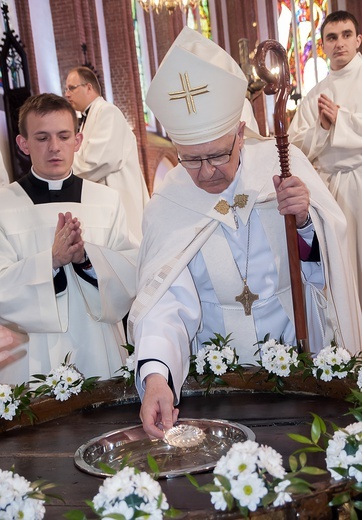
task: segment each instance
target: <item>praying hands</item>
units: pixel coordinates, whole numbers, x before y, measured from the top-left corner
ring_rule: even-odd
[[[65,214],[61,213],[58,214],[58,220],[52,249],[53,259],[53,269],[57,269],[72,262],[73,263],[79,263],[83,262],[85,258],[84,247],[84,243],[81,236],[82,232],[80,225],[80,223],[76,217],[73,218],[71,212],[66,212]]]

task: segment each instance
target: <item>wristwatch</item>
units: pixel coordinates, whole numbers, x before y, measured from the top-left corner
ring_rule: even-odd
[[[302,229],[308,226],[312,221],[311,217],[310,216],[309,211],[307,217],[307,218],[304,223],[300,226],[297,226],[297,229]]]

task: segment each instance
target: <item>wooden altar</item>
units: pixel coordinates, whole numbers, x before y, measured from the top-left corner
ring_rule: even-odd
[[[27,418],[19,424],[2,421],[0,464],[1,469],[9,469],[14,466],[15,471],[30,481],[45,479],[58,485],[54,491],[63,497],[65,504],[58,502],[46,506],[46,519],[59,520],[64,513],[72,509],[81,509],[92,519],[90,511],[83,501],[93,498],[103,480],[82,472],[74,466],[73,457],[78,447],[92,438],[110,431],[139,424],[139,403],[134,389],[125,389],[123,384],[111,382],[101,382],[95,391],[72,397],[69,401],[62,403],[49,398],[40,400],[34,407],[40,422],[32,426],[27,424]],[[350,406],[343,398],[349,393],[348,385],[343,381],[325,383],[309,378],[306,382],[288,377],[286,388],[288,393],[281,395],[270,391],[270,385],[260,378],[244,379],[232,375],[229,381],[233,387],[218,389],[207,397],[194,382],[188,381],[184,387],[180,408],[180,418],[224,419],[244,424],[253,430],[259,443],[269,445],[282,454],[285,467],[288,468],[288,456],[301,446],[287,437],[290,432],[310,435],[311,412],[318,414],[326,421],[332,421],[341,426],[354,422],[353,416],[344,416]],[[250,516],[259,519],[316,519],[321,520],[344,518],[327,505],[334,493],[344,485],[331,482],[327,475],[323,482],[317,482],[318,492],[303,496],[285,509],[280,508],[269,511],[257,511]],[[183,477],[162,479],[160,483],[167,497],[169,504],[183,512],[182,519],[214,520],[240,518],[239,514],[230,514],[214,511],[208,494],[201,494]],[[324,467],[323,456],[316,457],[310,454],[308,458],[309,465]],[[212,480],[212,473],[196,475],[200,485]]]

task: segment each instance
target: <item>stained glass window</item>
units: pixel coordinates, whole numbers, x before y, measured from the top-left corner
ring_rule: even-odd
[[[144,118],[146,125],[149,125],[150,121],[150,114],[147,106],[145,101],[147,88],[144,70],[143,57],[142,53],[147,47],[141,45],[141,39],[140,28],[138,19],[137,14],[136,1],[132,0],[132,13],[134,29],[134,33],[139,74],[140,80],[142,99],[143,106]]]
[[[286,48],[290,70],[294,96],[296,98],[303,96],[319,81],[327,75],[328,70],[328,66],[322,46],[321,33],[321,26],[328,12],[328,0],[305,0],[301,1],[293,0],[278,0],[278,25],[279,41]]]
[[[202,35],[212,40],[211,26],[209,8],[209,4],[208,0],[201,0],[198,7],[189,7],[187,11],[187,26],[195,30],[199,31],[199,27]]]

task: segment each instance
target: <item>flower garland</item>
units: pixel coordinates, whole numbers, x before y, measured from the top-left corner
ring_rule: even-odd
[[[292,485],[292,477],[285,478],[286,472],[282,464],[282,456],[271,447],[260,445],[253,441],[248,441],[235,443],[227,453],[217,463],[214,470],[213,486],[208,485],[199,489],[210,491],[212,505],[218,510],[232,510],[236,506],[243,516],[247,517],[249,511],[254,511],[261,505],[266,506],[270,505],[279,506],[291,501],[292,497],[288,490]],[[197,479],[190,479],[194,484]]]
[[[55,486],[52,484],[48,484],[44,481],[38,481],[31,483],[24,478],[13,471],[5,471],[0,469],[0,518],[6,520],[30,519],[35,520],[40,520],[44,518],[45,512],[44,504],[52,498],[60,498],[55,495],[45,494],[45,491]]]
[[[293,374],[300,373],[305,377],[313,377],[321,381],[330,381],[334,378],[348,378],[357,385],[358,390],[353,389],[347,399],[355,404],[352,412],[358,422],[329,434],[322,419],[314,415],[310,438],[289,434],[292,439],[305,445],[304,450],[297,450],[298,458],[293,454],[289,458],[290,472],[286,471],[282,465],[281,455],[269,446],[262,446],[253,441],[234,444],[228,453],[218,461],[214,470],[213,483],[200,487],[194,477],[188,475],[189,481],[201,491],[210,493],[211,501],[215,508],[221,510],[237,508],[244,517],[259,507],[280,506],[292,500],[294,495],[311,492],[313,486],[299,477],[300,473],[320,475],[327,471],[317,468],[307,467],[307,451],[326,451],[326,466],[335,480],[351,480],[351,491],[334,498],[330,505],[349,504],[352,518],[357,518],[356,510],[362,510],[362,503],[354,499],[353,491],[360,493],[362,489],[362,364],[360,356],[351,356],[348,351],[339,347],[333,342],[313,358],[308,354],[298,353],[294,347],[266,336],[258,345],[260,371],[266,371],[268,379],[274,381],[276,390],[281,391],[284,379]],[[174,510],[168,506],[167,500],[158,483],[147,473],[125,466],[116,474],[106,480],[95,497],[86,503],[99,518],[147,518],[157,520],[167,516],[174,516]],[[9,421],[23,412],[31,415],[30,398],[48,395],[59,401],[64,401],[81,392],[93,388],[98,378],[85,378],[70,360],[69,353],[61,366],[45,375],[34,375],[31,384],[39,384],[35,390],[28,390],[25,384],[12,388],[8,385],[0,385],[0,417]],[[223,378],[224,374],[235,372],[242,376],[245,368],[239,364],[236,352],[230,345],[231,335],[225,337],[215,334],[196,355],[190,357],[190,374],[208,391],[214,386],[227,384]],[[33,518],[43,518],[45,497],[38,482],[34,486],[18,475],[0,470],[0,512],[16,507],[10,489],[15,482],[24,493],[16,492],[25,512],[25,502],[35,499]],[[134,348],[130,345],[126,345],[129,355],[125,365],[119,369],[119,376],[128,386],[134,382]],[[70,512],[65,516],[70,519],[81,518]],[[8,501],[2,499],[3,496],[10,497]],[[324,448],[319,442],[324,439]]]
[[[34,379],[27,384],[17,385],[13,388],[9,385],[5,384],[0,384],[0,418],[11,421],[16,417],[19,417],[23,412],[27,414],[33,422],[36,417],[31,408],[31,399],[44,396],[51,396],[60,401],[65,401],[73,395],[77,395],[82,391],[89,391],[94,388],[95,384],[99,379],[99,377],[93,377],[85,379],[83,375],[70,361],[71,354],[68,353],[60,367],[50,371],[47,375],[37,374],[32,376]],[[29,385],[38,384],[39,386],[33,390],[28,390]]]
[[[159,469],[155,459],[148,454],[147,459],[151,474],[128,465],[126,460],[123,461],[118,472],[106,465],[101,464],[103,470],[110,475],[99,488],[98,492],[91,501],[85,501],[97,518],[104,519],[118,518],[125,520],[160,520],[165,517],[173,518],[179,515],[179,511],[169,506],[165,495],[162,491],[161,487],[157,480],[159,473]],[[69,520],[87,520],[87,518],[80,510],[71,510],[63,516]]]

